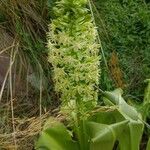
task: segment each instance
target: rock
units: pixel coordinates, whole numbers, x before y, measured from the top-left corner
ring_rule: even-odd
[[[13,43],[13,39],[4,29],[0,28],[0,87],[1,87],[3,83],[7,72],[9,68],[10,61],[9,54],[11,49],[10,47]]]

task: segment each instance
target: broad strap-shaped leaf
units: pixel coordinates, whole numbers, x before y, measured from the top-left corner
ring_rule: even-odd
[[[150,150],[150,137],[147,144],[147,146],[146,150]]]
[[[125,120],[124,116],[116,109],[113,110],[108,111],[104,111],[98,112],[92,114],[88,119],[90,121],[97,122],[95,123],[108,124],[106,125],[112,124],[123,121]]]
[[[124,129],[127,125],[129,121],[127,120],[124,121],[110,125],[103,124],[92,122],[88,122],[87,125],[87,131],[89,135],[91,140],[90,149],[91,150],[112,150],[114,146],[114,144],[118,136],[122,133]]]
[[[144,103],[143,101],[144,105],[148,103],[150,103],[150,79],[145,80],[146,84],[147,82],[148,84],[145,90],[144,99]]]
[[[119,146],[120,150],[139,150],[139,147],[141,140],[143,132],[143,130],[144,126],[142,122],[138,121],[130,121],[130,122],[126,127],[125,129],[119,137],[118,139],[119,143]]]
[[[70,134],[69,133],[66,128],[63,124],[57,122],[54,126],[43,131],[42,132],[40,137],[36,145],[36,149],[39,150],[79,150],[77,142],[73,141]]]
[[[142,112],[143,120],[145,121],[147,117],[149,117],[150,103],[150,79],[148,79],[144,81],[148,84],[145,90],[144,99],[142,108]]]
[[[113,104],[116,105],[118,105],[119,109],[118,107],[118,110],[126,119],[137,120],[139,119],[139,115],[135,108],[127,104],[125,100],[123,99],[122,95],[123,91],[121,89],[117,89],[111,92],[105,91],[107,92],[103,92],[104,97],[108,99],[106,100],[109,101]]]
[[[123,92],[119,89],[114,90],[116,91],[110,92],[105,92],[103,93],[104,95],[107,99],[109,101],[115,105],[118,105],[118,110],[124,117],[124,119],[129,119],[130,121],[130,122],[126,127],[124,131],[120,137],[118,138],[119,144],[119,146],[120,150],[139,150],[139,146],[141,139],[143,131],[144,125],[142,121],[141,122],[140,117],[138,113],[135,108],[127,104],[123,98],[122,99],[122,94]]]

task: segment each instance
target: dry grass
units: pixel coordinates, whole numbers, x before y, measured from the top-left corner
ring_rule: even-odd
[[[43,123],[46,119],[48,115],[49,114],[42,113],[41,102],[42,97],[41,96],[39,101],[39,94],[35,95],[36,94],[34,90],[28,85],[28,92],[25,85],[24,87],[23,85],[29,84],[22,80],[20,81],[22,82],[17,85],[13,83],[17,83],[13,81],[18,80],[17,74],[18,73],[11,70],[16,70],[15,67],[14,63],[16,59],[17,51],[17,49],[14,54],[12,49],[12,52],[10,58],[10,63],[7,69],[6,75],[5,75],[3,84],[2,85],[0,93],[1,93],[0,110],[0,148],[2,149],[9,150],[20,150],[18,149],[31,150],[34,146],[34,142],[36,137],[39,133],[41,131],[41,127]],[[26,93],[29,92],[30,90],[30,93]],[[27,97],[28,94],[28,99]]]
[[[8,150],[19,149],[17,150],[21,149],[25,150],[29,149],[29,150],[33,148],[34,147],[34,143],[37,135],[40,133],[41,129],[41,119],[43,124],[47,118],[48,114],[45,114],[40,117],[42,118],[38,117],[34,117],[21,119],[19,118],[14,118],[15,126],[15,132],[11,133],[0,134],[0,138],[1,148],[4,149]],[[14,141],[13,138],[15,133],[15,136],[16,144],[15,146]],[[8,121],[10,121],[10,128],[11,126],[11,118],[8,118]]]
[[[43,99],[47,102],[47,95],[53,90],[49,91],[46,86],[44,90],[42,84],[44,78],[46,78],[46,82],[52,82],[49,80],[50,76],[49,73],[45,74],[43,69],[50,70],[49,65],[47,61],[47,56],[46,52],[43,52],[44,46],[39,46],[41,43],[45,45],[47,26],[47,17],[48,17],[46,1],[45,0],[41,1],[31,0],[32,1],[22,0],[0,0],[0,69],[4,68],[2,69],[3,76],[0,71],[1,82],[0,83],[0,149],[7,150],[32,150],[34,146],[37,135],[41,132],[41,127],[49,115],[47,111],[53,109],[49,105],[47,109],[43,105],[42,107]],[[30,84],[27,77],[32,73],[35,73],[40,75],[40,84],[38,90]],[[52,99],[55,99],[55,94],[51,93],[53,94]],[[1,21],[1,15],[3,19]]]
[[[40,132],[42,123],[44,122],[48,114],[43,114],[41,108],[41,102],[42,96],[40,99],[40,104],[39,102],[38,93],[36,97],[34,90],[32,91],[31,87],[30,90],[30,94],[28,88],[28,92],[26,88],[26,87],[30,87],[26,80],[21,80],[18,85],[17,82],[20,77],[21,79],[21,74],[18,74],[16,62],[18,62],[18,55],[19,57],[18,48],[18,43],[14,40],[12,43],[11,48],[6,48],[1,50],[1,56],[4,56],[4,50],[7,49],[7,54],[9,59],[9,63],[5,63],[6,61],[4,60],[1,65],[4,65],[6,71],[4,71],[5,75],[2,76],[3,81],[1,85],[0,96],[0,148],[2,149],[9,150],[23,149],[28,150],[33,149],[34,145],[35,136]],[[31,96],[27,98],[27,95]],[[24,85],[28,85],[29,86],[22,86]],[[39,109],[40,106],[40,111]]]
[[[0,0],[0,12],[3,16],[5,19],[5,21],[1,22],[1,24],[5,29],[9,30],[12,34],[16,35],[16,29],[20,27],[18,23],[21,23],[22,25],[23,30],[28,30],[28,32],[30,32],[33,39],[36,39],[38,34],[40,34],[42,30],[43,32],[46,31],[46,25],[47,9],[46,2],[43,2],[43,6],[42,7],[42,2],[34,0],[31,0],[30,2],[27,0]]]
[[[1,68],[4,64],[5,74],[3,77],[3,81],[0,90],[0,149],[5,150],[33,150],[36,139],[37,141],[37,136],[40,132],[44,122],[51,115],[48,113],[46,108],[42,106],[43,97],[44,95],[41,83],[38,91],[33,87],[29,83],[26,78],[30,72],[31,68],[30,64],[26,63],[26,59],[22,59],[22,55],[20,55],[19,41],[7,34],[6,30],[2,29],[1,30],[0,34],[3,34],[3,38],[0,39],[0,54],[2,63],[0,65]],[[6,61],[1,58],[6,55],[8,60],[7,64]],[[48,110],[52,109],[50,106]]]

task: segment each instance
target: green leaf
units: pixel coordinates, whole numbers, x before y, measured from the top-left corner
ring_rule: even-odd
[[[143,132],[144,124],[139,121],[129,121],[131,122],[127,125],[125,129],[119,137],[118,139],[119,143],[119,146],[120,150],[139,150],[139,147],[141,140]]]
[[[146,150],[150,150],[150,137],[147,144],[147,146]]]
[[[54,124],[53,127],[47,129],[43,131],[42,132],[40,137],[36,145],[36,149],[39,150],[43,149],[48,150],[78,150],[78,146],[77,142],[73,141],[70,134],[69,133],[66,128],[63,124],[57,122],[54,127]]]
[[[98,112],[90,116],[88,120],[91,121],[98,123],[110,125],[108,124],[112,124],[118,122],[124,121],[126,119],[121,115],[123,114],[119,114],[121,113],[116,109],[114,110],[102,112]]]
[[[144,99],[144,104],[150,103],[150,79],[145,80],[146,84],[147,82],[148,84],[145,90]]]
[[[114,146],[114,144],[118,136],[121,134],[125,127],[128,123],[130,121],[126,120],[124,121],[110,125],[103,124],[92,122],[88,122],[87,125],[87,130],[89,134],[91,141],[91,143],[90,150],[100,150],[98,149],[105,150],[112,150]]]
[[[118,105],[119,109],[118,107],[118,111],[127,119],[137,120],[139,119],[139,115],[135,108],[127,104],[125,100],[123,99],[122,94],[123,93],[121,89],[117,89],[111,92],[105,91],[107,92],[103,92],[104,97],[107,98],[107,101],[111,101],[109,102],[115,105]]]
[[[118,90],[116,90],[112,92],[103,92],[104,96],[108,99],[106,100],[109,101],[115,105],[118,105],[118,110],[124,117],[124,119],[126,119],[130,120],[129,124],[126,126],[123,132],[119,138],[117,139],[119,142],[119,146],[120,150],[139,150],[139,147],[143,132],[144,125],[138,113],[135,108],[127,104],[123,98],[122,99],[122,95],[121,97],[122,91],[117,89]],[[114,114],[113,116],[117,119]],[[120,119],[122,119],[121,117]]]

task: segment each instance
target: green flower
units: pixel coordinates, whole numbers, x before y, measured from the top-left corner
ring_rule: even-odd
[[[75,110],[83,114],[85,114],[96,106],[98,97],[97,91],[95,87],[99,84],[99,73],[100,75],[99,65],[100,61],[99,50],[100,45],[97,42],[97,31],[93,23],[92,18],[89,11],[86,7],[87,3],[87,0],[61,0],[56,3],[56,7],[54,8],[55,16],[56,18],[52,20],[51,24],[49,26],[48,40],[49,56],[49,61],[53,67],[53,79],[55,83],[55,90],[61,94],[62,106],[63,110],[66,109],[69,114],[71,110],[73,115]]]

